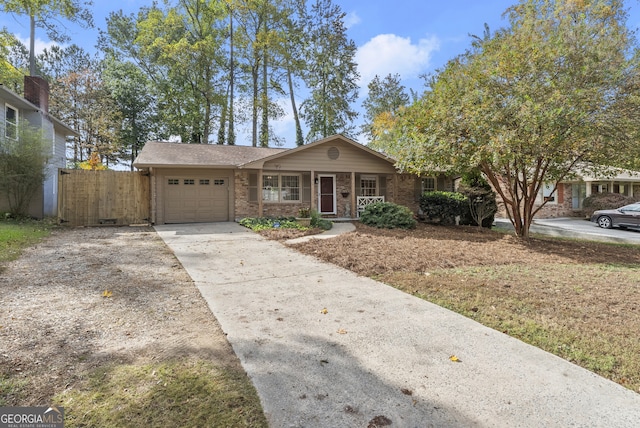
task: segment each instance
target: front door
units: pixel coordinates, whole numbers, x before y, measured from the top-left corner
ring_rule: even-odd
[[[321,214],[336,214],[335,205],[336,205],[335,196],[335,176],[327,175],[319,175],[319,206]]]

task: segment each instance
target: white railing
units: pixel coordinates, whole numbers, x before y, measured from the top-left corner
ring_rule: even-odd
[[[358,197],[357,198],[357,217],[359,218],[361,213],[363,212],[367,205],[368,205],[379,202],[384,202],[384,196],[360,196]]]

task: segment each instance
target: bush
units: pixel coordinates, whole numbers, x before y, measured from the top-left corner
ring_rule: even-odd
[[[583,204],[583,213],[586,217],[590,217],[595,210],[614,209],[635,202],[634,198],[619,194],[606,192],[604,193],[596,193],[584,199]]]
[[[312,226],[310,227],[316,227],[325,230],[330,230],[332,227],[333,223],[327,219],[323,219],[318,211],[314,210],[310,210],[311,221],[310,225]]]
[[[239,224],[252,230],[257,232],[259,231],[277,228],[306,230],[307,228],[299,224],[294,217],[279,217],[275,218],[265,217],[260,218],[244,218],[239,221]]]
[[[360,217],[360,221],[364,224],[380,228],[395,229],[393,228],[407,229],[415,228],[416,222],[410,209],[404,206],[388,202],[377,202],[366,206]]]
[[[454,192],[435,191],[424,193],[421,197],[419,203],[420,208],[426,221],[438,223],[445,225],[452,225],[456,224],[456,217],[462,218],[468,207],[466,197],[460,193]]]
[[[495,219],[495,215],[498,209],[495,192],[492,191],[490,187],[480,186],[471,187],[461,186],[460,191],[466,198],[466,205],[463,203],[460,224],[467,225],[482,225],[482,227],[491,228]]]

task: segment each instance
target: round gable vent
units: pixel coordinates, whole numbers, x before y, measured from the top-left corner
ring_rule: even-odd
[[[339,149],[336,147],[332,147],[328,149],[327,154],[329,159],[334,160],[338,159],[340,155]]]

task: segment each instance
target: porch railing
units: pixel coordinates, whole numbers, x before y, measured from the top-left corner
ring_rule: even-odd
[[[384,196],[361,196],[357,197],[357,217],[359,218],[361,213],[363,212],[367,205],[368,205],[379,202],[384,202],[385,200]]]

